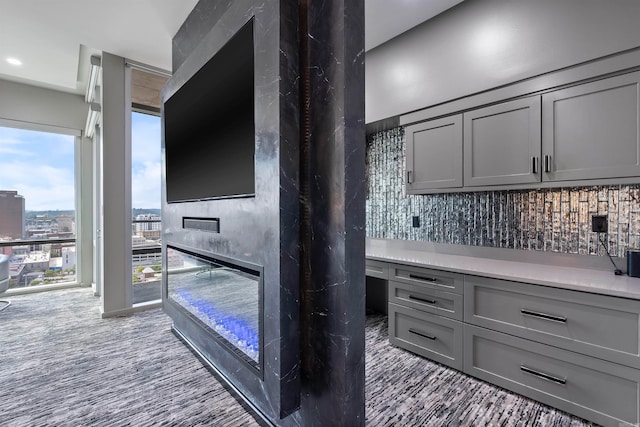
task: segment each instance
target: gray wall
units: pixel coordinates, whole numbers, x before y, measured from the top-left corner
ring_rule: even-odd
[[[591,215],[609,215],[607,240],[612,256],[624,256],[627,249],[640,249],[640,185],[625,185],[460,193],[450,193],[430,195],[407,195],[403,181],[405,166],[405,139],[402,127],[370,135],[367,146],[367,172],[366,231],[368,237],[425,241],[430,242],[585,255],[605,255],[596,233],[591,232]],[[421,227],[412,227],[412,216],[419,216]]]
[[[46,125],[78,130],[84,129],[88,109],[83,96],[32,86],[10,81],[0,80],[0,118],[29,123]]]
[[[640,2],[636,0],[466,0],[450,10],[398,37],[366,53],[366,122],[370,123],[469,95],[614,53],[640,46]]]

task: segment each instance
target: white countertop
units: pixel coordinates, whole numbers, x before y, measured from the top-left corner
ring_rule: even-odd
[[[473,256],[438,252],[432,245],[397,240],[367,239],[366,252],[366,259],[438,269],[466,274],[482,276],[512,281],[530,283],[553,287],[635,299],[640,300],[640,278],[634,278],[624,275],[616,277],[613,273],[613,268],[609,271],[512,260],[495,259],[484,256]]]

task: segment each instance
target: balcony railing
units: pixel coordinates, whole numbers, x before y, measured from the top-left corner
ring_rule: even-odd
[[[51,285],[68,285],[76,282],[76,262],[75,255],[72,259],[73,264],[64,269],[65,264],[62,260],[64,256],[63,248],[76,246],[76,237],[71,238],[20,239],[0,241],[0,253],[5,248],[13,248],[9,254],[4,251],[5,255],[9,256],[9,265],[10,269],[9,288],[23,288],[35,286],[46,288]],[[18,251],[17,248],[44,246],[51,246],[45,256],[39,254],[34,257],[32,249]],[[57,258],[61,259],[53,264],[51,260]],[[18,257],[17,261],[11,262],[14,257]],[[36,252],[42,250],[38,248]]]
[[[148,242],[144,244],[136,245],[132,247],[132,264],[133,300],[134,304],[152,301],[161,299],[161,282],[162,249],[158,239],[158,242]],[[154,223],[161,223],[161,220],[132,220],[132,228],[135,224]],[[154,270],[153,272],[143,272],[147,268]],[[143,230],[146,231],[161,231],[159,230]]]

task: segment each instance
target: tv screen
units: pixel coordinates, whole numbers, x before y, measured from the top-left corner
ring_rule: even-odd
[[[215,198],[254,195],[255,189],[254,55],[253,19],[246,24],[190,79],[181,86],[164,104],[164,117],[167,202],[197,201]]]

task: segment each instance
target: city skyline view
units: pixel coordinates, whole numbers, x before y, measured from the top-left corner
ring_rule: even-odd
[[[25,200],[25,211],[75,211],[75,140],[74,136],[0,126],[0,190],[16,190]],[[160,209],[161,172],[160,117],[137,113],[132,113],[132,208]]]

